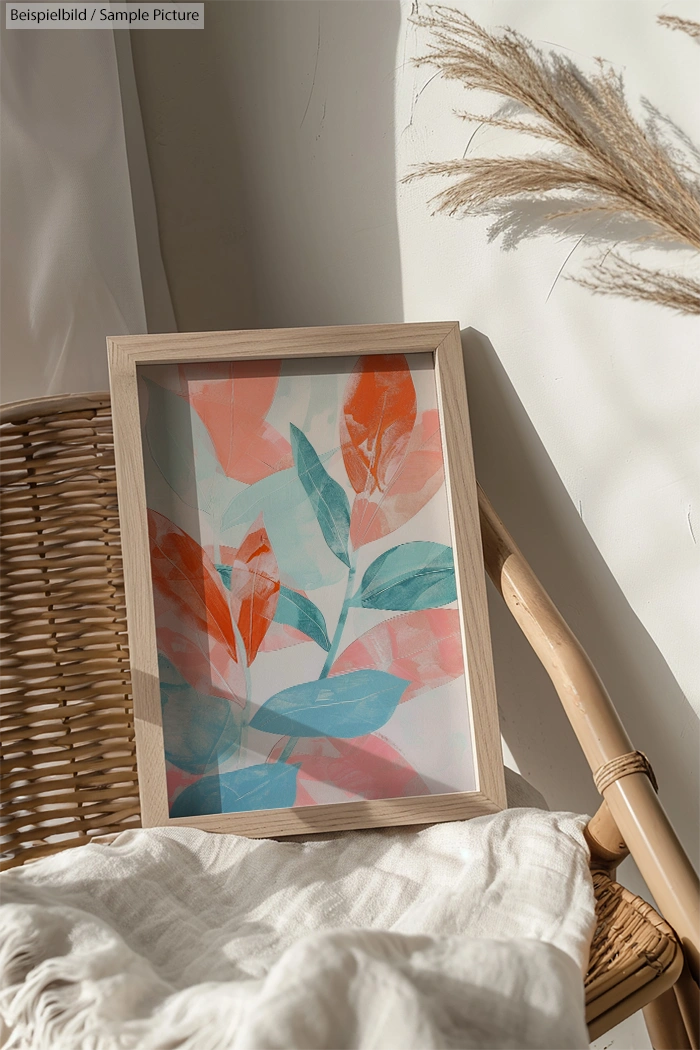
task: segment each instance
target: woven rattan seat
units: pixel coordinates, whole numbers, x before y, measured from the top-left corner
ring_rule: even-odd
[[[645,901],[611,879],[607,873],[593,872],[597,921],[591,946],[588,971],[585,978],[586,1016],[592,1038],[597,1037],[655,997],[655,989],[662,981],[666,988],[674,983],[682,970],[682,952],[672,929]]]
[[[3,641],[2,727],[3,869],[140,824],[110,404],[108,394],[39,400],[6,407],[0,432],[2,467],[2,633]],[[604,871],[594,872],[598,919],[586,979],[587,1016],[592,1036],[597,1036],[669,988],[681,973],[682,955],[673,931],[650,906],[612,880]]]

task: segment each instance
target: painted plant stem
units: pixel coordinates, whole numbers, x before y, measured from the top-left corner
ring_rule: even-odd
[[[351,604],[353,587],[356,569],[356,566],[353,559],[349,571],[345,595],[341,611],[329,651],[321,672],[318,678],[326,678],[328,674],[337,654],[343,632]]]
[[[252,716],[252,682],[243,638],[233,615],[231,621],[236,644],[237,654],[243,671],[246,690],[245,704],[243,713],[238,751],[238,765],[240,766],[241,757],[246,745],[248,730],[248,725]]]
[[[327,677],[337,653],[351,603],[356,567],[353,560],[350,566],[344,599],[338,621],[327,657],[319,676],[319,680]],[[290,737],[277,761],[284,762],[291,756],[292,752],[298,741],[299,737]]]
[[[231,622],[236,644],[237,654],[243,671],[246,689],[246,706],[252,701],[252,684],[245,646],[241,633],[234,617],[232,615]]]
[[[277,760],[279,762],[285,762],[291,755],[299,739],[300,738],[292,736],[289,739],[282,752]]]

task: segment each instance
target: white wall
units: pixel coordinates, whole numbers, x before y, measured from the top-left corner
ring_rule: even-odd
[[[200,47],[218,94],[210,101],[230,114],[231,124],[217,128],[227,147],[211,142],[208,158],[221,186],[231,177],[244,216],[257,323],[263,326],[457,318],[465,330],[464,341],[478,474],[491,499],[596,662],[637,747],[649,753],[661,785],[661,797],[692,856],[698,855],[698,542],[700,532],[698,401],[700,349],[699,322],[650,305],[596,297],[562,278],[551,288],[572,244],[550,236],[533,240],[508,253],[487,240],[486,220],[431,217],[428,199],[436,187],[425,182],[398,183],[417,161],[460,156],[473,129],[452,113],[477,101],[410,63],[425,42],[410,23],[411,5],[397,0],[210,3]],[[461,7],[487,25],[511,24],[546,46],[563,47],[588,70],[600,54],[624,72],[631,99],[647,94],[700,144],[697,48],[689,38],[655,25],[661,11],[700,18],[697,3],[462,1]],[[492,594],[492,628],[504,738],[515,762],[556,808],[591,811],[598,805],[590,775],[552,689],[506,613]],[[648,1044],[637,1020],[601,1041],[620,1049]],[[477,155],[505,145],[492,131],[480,131],[471,147]],[[571,274],[585,255],[585,241],[566,265]],[[185,78],[157,90],[187,91],[193,82]],[[629,863],[622,873],[637,892],[642,886]],[[139,63],[148,61],[148,34],[141,35]],[[234,173],[228,145],[235,142],[238,161]]]
[[[554,281],[574,244],[552,236],[526,241],[509,253],[487,239],[488,219],[455,219],[431,215],[426,201],[441,185],[419,181],[399,187],[397,209],[405,320],[456,316],[467,330],[465,345],[480,480],[595,660],[638,747],[649,753],[658,772],[662,796],[694,857],[697,853],[698,672],[700,493],[700,325],[697,318],[683,318],[657,306],[592,295],[568,280]],[[556,44],[587,70],[599,54],[623,71],[631,100],[646,95],[700,143],[697,48],[689,38],[656,25],[660,11],[698,16],[698,4],[588,2],[524,3],[462,3],[463,10],[486,25],[508,24],[534,38],[542,48]],[[547,689],[529,671],[500,609],[494,608],[494,628],[504,736],[519,766],[554,804],[582,808],[596,805],[583,766],[570,748],[570,735],[554,717]],[[403,6],[396,85],[397,170],[402,174],[421,161],[460,156],[476,126],[452,113],[485,102],[403,60],[421,52],[427,38],[409,22]],[[509,148],[512,138],[482,128],[471,146],[475,156]],[[588,248],[583,242],[566,267],[575,273]]]

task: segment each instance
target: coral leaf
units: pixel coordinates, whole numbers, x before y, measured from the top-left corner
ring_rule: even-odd
[[[363,668],[372,668],[385,671],[411,682],[402,697],[404,702],[419,694],[449,682],[463,673],[463,654],[459,611],[455,609],[426,609],[393,617],[373,627],[351,643],[335,661],[330,672],[331,676]]]
[[[367,735],[351,740],[332,738],[298,740],[289,761],[299,765],[296,806],[319,804],[330,801],[327,785],[337,790],[332,795],[334,801],[358,799],[378,799],[416,796],[429,794],[428,788],[416,771],[397,750],[379,736]],[[269,757],[274,760],[280,756],[283,744],[277,745]]]
[[[368,495],[377,490],[383,491],[396,460],[403,457],[416,419],[416,393],[405,355],[373,355],[360,358],[346,386],[340,429],[342,452],[348,477],[356,493]]]
[[[290,445],[280,433],[265,421],[277,389],[280,361],[259,362],[227,362],[206,365],[206,379],[202,379],[202,366],[180,365],[181,377],[187,389],[188,399],[209,431],[219,461],[227,476],[250,485],[277,471],[291,467],[292,461]]]
[[[309,637],[297,629],[284,623],[274,621],[270,626],[268,631],[260,647],[260,652],[272,652],[309,642]]]
[[[351,518],[350,535],[355,550],[368,542],[384,537],[404,524],[426,505],[444,482],[442,446],[438,412],[435,408],[423,413],[401,455],[394,457],[384,490],[376,489],[371,493],[358,495],[354,501]]]
[[[212,561],[198,543],[163,515],[149,509],[148,520],[152,576],[154,589],[166,609],[174,613],[185,629],[192,628],[206,634],[226,647],[232,659],[236,660],[236,644],[228,604],[223,584]]]

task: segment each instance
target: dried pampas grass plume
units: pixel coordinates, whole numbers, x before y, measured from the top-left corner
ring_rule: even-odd
[[[434,5],[429,15],[415,19],[416,24],[431,31],[431,43],[418,64],[430,64],[448,79],[501,96],[506,102],[494,115],[462,114],[464,118],[533,136],[551,148],[527,156],[467,158],[421,165],[407,179],[438,175],[456,180],[434,199],[438,210],[453,215],[478,212],[497,216],[489,234],[508,234],[512,245],[523,235],[523,204],[540,211],[544,199],[552,208],[539,218],[539,227],[555,228],[564,219],[596,216],[599,223],[637,225],[635,240],[647,246],[688,248],[700,253],[700,156],[688,137],[647,102],[645,123],[637,122],[627,103],[622,78],[598,59],[597,72],[587,76],[568,58],[553,52],[545,55],[529,39],[509,28],[492,33],[458,10]],[[583,275],[572,279],[594,291],[656,302],[685,313],[700,314],[700,281],[641,266],[610,250]]]
[[[671,15],[660,15],[657,19],[658,23],[669,29],[679,30],[684,32],[696,40],[700,41],[700,23],[690,20]]]

